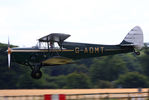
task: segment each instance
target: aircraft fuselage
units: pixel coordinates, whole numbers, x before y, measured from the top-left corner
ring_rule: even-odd
[[[11,55],[13,59],[12,60],[18,63],[26,65],[31,64],[37,63],[41,63],[43,66],[46,65],[58,65],[70,63],[74,60],[85,58],[98,57],[102,56],[118,54],[123,53],[133,52],[134,50],[134,48],[130,46],[125,46],[125,47],[118,45],[104,45],[92,44],[78,43],[64,42],[62,46],[63,46],[63,49],[59,49],[51,48],[47,49],[31,48],[13,48],[12,51],[12,55]],[[53,60],[49,60],[45,61],[47,59],[51,59],[54,58]],[[65,60],[61,60],[62,56]],[[57,62],[53,63],[53,61],[56,61],[57,59]]]

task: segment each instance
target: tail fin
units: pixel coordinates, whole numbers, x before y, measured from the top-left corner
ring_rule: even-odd
[[[139,26],[136,26],[132,29],[131,30],[126,36],[122,42],[119,44],[122,46],[135,46],[133,47],[140,50],[144,45],[143,40],[143,32]]]

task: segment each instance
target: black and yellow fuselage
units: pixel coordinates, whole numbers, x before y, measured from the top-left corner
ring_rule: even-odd
[[[30,65],[38,63],[43,65],[41,66],[46,66],[66,64],[74,62],[74,60],[86,58],[97,57],[109,55],[111,55],[123,53],[133,52],[134,50],[135,49],[131,46],[112,45],[105,45],[93,44],[77,43],[69,42],[65,42],[62,44],[62,48],[57,48],[41,49],[37,47],[35,48],[12,48],[11,53],[12,51],[12,60],[18,63],[26,65]]]

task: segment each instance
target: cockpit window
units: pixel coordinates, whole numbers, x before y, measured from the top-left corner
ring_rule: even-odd
[[[47,48],[52,49],[54,48],[55,49],[60,49],[60,47],[57,42],[51,43],[53,42],[47,42],[49,43],[45,42],[40,42],[38,43],[37,43],[36,47],[38,47],[38,49],[49,49]],[[49,46],[49,47],[48,48],[48,46]]]

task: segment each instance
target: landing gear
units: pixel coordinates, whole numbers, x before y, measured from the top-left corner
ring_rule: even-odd
[[[140,52],[133,52],[137,55],[140,55]]]
[[[42,72],[40,71],[41,65],[37,65],[37,64],[33,66],[30,66],[31,70],[32,70],[31,75],[32,78],[36,79],[40,79],[42,76]]]
[[[42,72],[39,70],[32,70],[31,74],[32,78],[36,79],[40,79],[42,76]]]
[[[136,50],[134,50],[134,54],[136,55],[140,55],[140,52]]]

